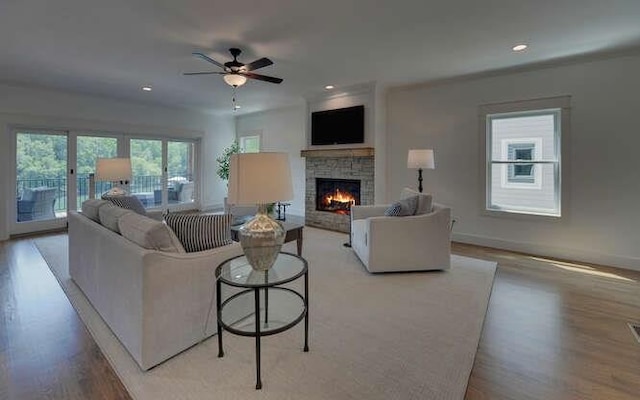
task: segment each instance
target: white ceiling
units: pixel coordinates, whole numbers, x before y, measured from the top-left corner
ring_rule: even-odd
[[[251,80],[237,91],[243,112],[262,110],[292,103],[322,91],[328,82],[338,87],[375,81],[386,86],[436,80],[593,53],[640,47],[640,0],[368,0],[256,0],[234,1],[204,0],[0,0],[0,81],[10,82],[174,106],[194,107],[211,111],[231,110],[231,88],[218,76],[181,76],[182,72],[216,70],[206,63],[191,56],[192,51],[201,51],[221,62],[229,61],[228,47],[239,47],[244,51],[239,60],[246,63],[263,56],[272,59],[275,64],[255,72],[283,78],[285,82],[280,85]],[[521,42],[529,43],[530,48],[522,53],[511,52],[511,46]],[[139,89],[147,83],[155,89],[148,93]]]

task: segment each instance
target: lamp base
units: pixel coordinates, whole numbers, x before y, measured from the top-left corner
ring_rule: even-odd
[[[266,212],[268,206],[261,204],[255,217],[247,222],[239,228],[238,233],[239,239],[245,255],[252,268],[257,271],[266,271],[272,267],[284,242],[286,232],[281,224],[269,217]]]

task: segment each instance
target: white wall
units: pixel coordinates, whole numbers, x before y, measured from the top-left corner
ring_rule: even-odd
[[[374,161],[375,165],[374,178],[375,182],[374,195],[374,202],[377,204],[382,204],[390,202],[387,196],[387,185],[389,181],[387,163],[388,157],[387,132],[386,128],[387,120],[386,97],[387,91],[386,87],[378,84],[375,89],[374,104],[375,115],[374,118],[374,129],[375,135],[374,140],[375,156]]]
[[[202,142],[202,156],[200,162],[200,167],[202,172],[204,187],[204,195],[202,201],[202,209],[222,210],[224,207],[224,199],[228,194],[227,182],[222,180],[217,176],[216,171],[218,166],[216,160],[222,153],[224,149],[230,145],[235,139],[235,122],[233,116],[213,116],[209,115],[204,139]]]
[[[305,161],[300,155],[301,150],[306,149],[306,105],[301,105],[255,113],[243,115],[236,118],[236,133],[238,137],[250,134],[261,134],[261,151],[281,151],[288,152],[291,166],[294,199],[290,200],[291,206],[287,208],[287,214],[304,216],[305,176]]]
[[[218,116],[182,109],[154,106],[59,91],[7,85],[0,85],[0,176],[5,187],[14,180],[11,176],[13,157],[11,126],[72,130],[103,131],[120,133],[181,138],[200,138],[202,145],[201,159],[202,203],[203,207],[222,207],[222,200],[226,193],[226,187],[215,174],[215,158],[222,148],[232,142],[235,133],[232,116]],[[0,197],[0,240],[8,239],[10,201],[14,200],[15,190],[5,190]]]
[[[446,84],[393,88],[387,97],[388,191],[389,196],[396,197],[403,186],[416,186],[416,173],[405,168],[408,148],[431,148],[435,149],[436,169],[425,171],[425,190],[434,193],[436,201],[450,205],[457,220],[454,231],[456,240],[541,254],[640,269],[640,162],[638,156],[640,145],[640,73],[640,56],[636,55],[456,82]],[[481,182],[479,178],[480,161],[478,107],[485,104],[549,97],[571,95],[571,132],[569,148],[563,149],[563,166],[570,169],[570,180],[563,184],[563,196],[569,196],[561,221],[490,217],[482,214],[480,204]]]

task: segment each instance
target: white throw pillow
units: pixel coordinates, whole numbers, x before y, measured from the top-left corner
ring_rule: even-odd
[[[108,201],[99,199],[88,199],[82,203],[81,210],[82,214],[88,218],[99,223],[100,221],[99,213],[99,209],[103,206],[110,203]]]
[[[102,205],[99,209],[99,215],[100,223],[105,227],[117,233],[120,233],[118,222],[120,218],[124,215],[128,213],[132,213],[133,211],[119,207],[107,202],[107,204]]]
[[[178,239],[168,226],[162,222],[132,212],[121,216],[117,223],[122,236],[144,248],[168,252],[185,253],[185,251]]]
[[[404,188],[401,192],[400,199],[403,200],[413,196],[418,196],[418,204],[414,215],[426,214],[432,212],[433,199],[431,194],[421,193],[412,189],[408,188]]]
[[[391,205],[385,212],[385,216],[408,216],[415,215],[418,206],[419,196],[412,196],[405,199],[399,201]]]

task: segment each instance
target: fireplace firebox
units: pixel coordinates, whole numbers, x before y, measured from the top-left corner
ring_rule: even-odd
[[[350,212],[351,205],[360,205],[360,188],[361,184],[360,180],[316,178],[316,210],[348,215]]]

